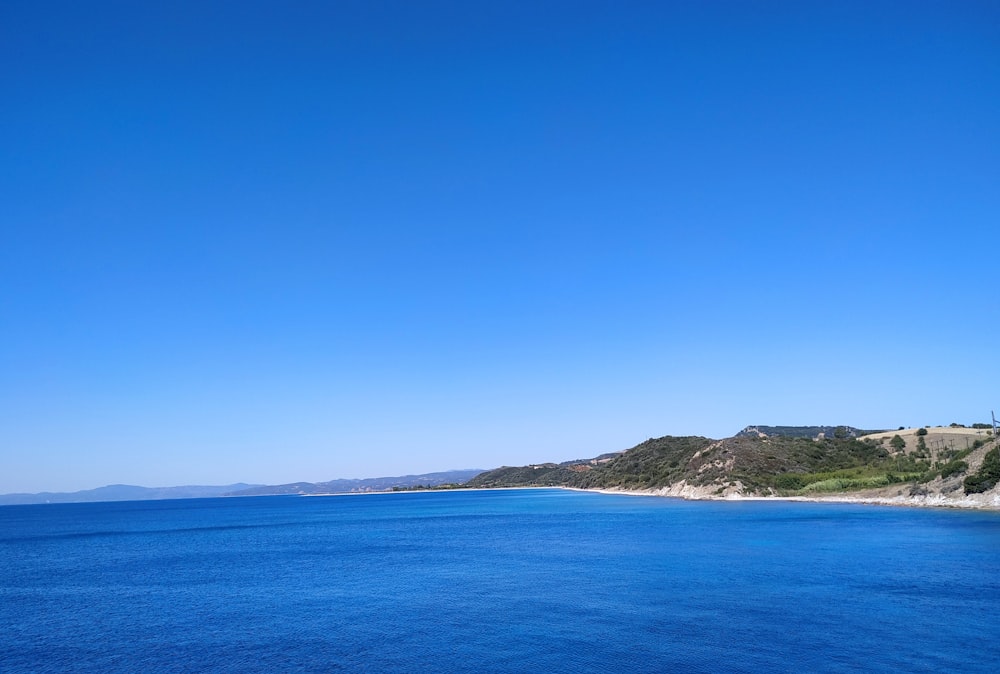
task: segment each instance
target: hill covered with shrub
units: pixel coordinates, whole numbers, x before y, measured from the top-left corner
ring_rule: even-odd
[[[595,459],[500,468],[482,473],[467,483],[469,487],[557,486],[591,489],[614,489],[702,497],[737,495],[778,496],[812,496],[845,493],[910,496],[942,495],[956,497],[994,489],[1000,481],[1000,452],[990,430],[948,426],[872,433],[855,438],[853,427],[749,427],[735,436],[720,440],[697,436],[651,438],[627,450]]]

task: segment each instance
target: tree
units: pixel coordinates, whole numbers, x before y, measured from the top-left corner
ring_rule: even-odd
[[[919,436],[925,436],[929,433],[925,427],[921,427],[916,431],[916,435]]]
[[[905,440],[897,434],[893,436],[890,442],[891,446],[897,451],[901,451],[905,448],[906,444]]]

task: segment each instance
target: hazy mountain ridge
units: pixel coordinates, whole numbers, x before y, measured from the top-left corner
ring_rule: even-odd
[[[456,470],[403,476],[356,479],[337,479],[324,482],[299,482],[280,485],[261,485],[225,494],[229,496],[275,495],[290,494],[300,495],[378,492],[391,491],[395,489],[408,489],[420,486],[435,487],[448,484],[455,485],[466,482],[484,471],[480,469],[462,469]]]
[[[74,492],[15,493],[0,495],[0,505],[146,500],[155,500],[233,496],[252,496],[261,495],[359,493],[406,489],[422,486],[435,487],[443,485],[463,483],[481,473],[483,469],[462,469],[416,475],[359,479],[337,479],[318,483],[301,482],[279,485],[267,485],[240,483],[221,486],[202,486],[146,487],[131,485],[110,485],[93,489]]]
[[[197,485],[166,487],[147,487],[118,484],[105,486],[93,489],[70,492],[14,493],[0,495],[0,505],[112,501],[157,500],[216,497],[235,491],[257,486],[245,483],[236,483],[222,486],[207,486]]]

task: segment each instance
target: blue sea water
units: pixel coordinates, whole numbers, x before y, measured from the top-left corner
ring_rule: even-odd
[[[0,511],[0,672],[781,672],[1000,672],[1000,514],[786,502],[700,502],[550,490],[517,490],[391,494],[308,498],[276,497],[2,507]]]

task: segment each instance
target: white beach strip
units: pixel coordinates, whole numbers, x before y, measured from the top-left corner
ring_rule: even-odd
[[[624,490],[605,488],[584,489],[565,487],[566,489],[599,493],[638,496],[678,498],[688,500],[733,501],[786,501],[848,503],[905,507],[922,507],[964,509],[1000,510],[1000,489],[995,488],[988,493],[964,495],[957,497],[950,497],[938,494],[903,496],[832,495],[826,496],[767,496],[738,494],[734,493],[719,495],[687,485],[687,489],[668,488],[652,490]]]

